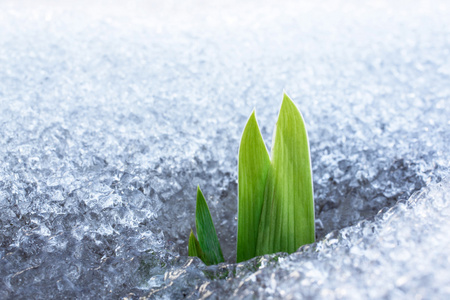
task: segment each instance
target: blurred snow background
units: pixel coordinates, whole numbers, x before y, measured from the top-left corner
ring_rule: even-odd
[[[445,1],[375,1],[325,1],[320,4],[293,1],[203,2],[112,1],[65,3],[55,1],[1,1],[0,6],[0,298],[135,298],[234,297],[358,299],[367,298],[446,298],[450,296],[449,219],[450,77],[450,5]],[[283,90],[287,91],[302,111],[309,132],[314,178],[318,242],[291,255],[273,255],[234,265],[236,222],[237,156],[240,135],[251,110],[256,107],[259,124],[269,148]],[[206,267],[196,259],[187,258],[187,236],[194,223],[195,191],[198,183],[207,197],[228,264]]]

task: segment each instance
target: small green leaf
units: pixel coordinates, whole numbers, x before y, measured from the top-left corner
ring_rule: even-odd
[[[211,216],[208,206],[204,197],[199,187],[198,187],[197,191],[196,214],[196,225],[198,240],[200,247],[204,254],[205,258],[204,262],[208,265],[224,262],[222,251],[220,245],[213,222]]]
[[[206,258],[201,248],[199,243],[192,230],[191,230],[189,238],[188,255],[194,257],[199,257],[206,265]]]
[[[275,137],[273,142],[271,167],[268,174],[264,196],[264,201],[258,235],[256,256],[278,252],[294,252],[302,245],[311,243],[315,241],[313,189],[310,156],[307,134],[302,116],[290,98],[285,93],[283,99],[275,131]]]
[[[238,194],[239,192],[238,217],[237,250],[237,263],[255,257],[259,225],[264,196],[264,191],[266,182],[267,172],[270,165],[270,159],[257,123],[254,110],[249,119],[243,132],[239,150],[238,175]]]

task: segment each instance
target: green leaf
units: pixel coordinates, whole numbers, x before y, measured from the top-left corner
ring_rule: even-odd
[[[256,256],[278,252],[294,252],[302,245],[311,243],[315,241],[313,188],[308,139],[303,119],[300,113],[290,98],[285,93],[283,99],[275,131],[275,136],[272,149],[272,159],[264,194],[264,201],[258,235]]]
[[[205,258],[204,262],[208,265],[224,262],[222,251],[220,245],[213,222],[211,216],[208,206],[204,197],[199,187],[197,189],[196,216],[196,226],[198,238],[199,245],[204,254]]]
[[[263,202],[267,174],[270,164],[270,159],[257,123],[254,110],[247,123],[242,136],[239,151],[238,174],[238,194],[239,199],[238,210],[237,256],[237,262],[247,260],[256,256],[256,246],[261,213]]]
[[[199,257],[206,265],[206,258],[201,248],[199,243],[192,230],[191,230],[189,238],[188,255],[194,257]]]

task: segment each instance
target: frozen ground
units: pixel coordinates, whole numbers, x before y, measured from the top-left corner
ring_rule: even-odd
[[[371,3],[326,1],[319,5],[293,3],[226,2],[213,5],[200,2],[170,3],[131,1],[124,7],[115,2],[102,3],[80,2],[76,5],[25,1],[4,1],[0,3],[0,299],[53,298],[177,298],[192,297],[363,299],[369,298],[444,299],[450,297],[450,183],[449,176],[450,124],[450,5],[445,1],[391,1]],[[309,131],[314,177],[318,242],[291,255],[272,255],[233,265],[236,224],[237,153],[241,131],[254,106],[265,138],[269,144],[284,88],[302,110]],[[207,196],[228,264],[206,267],[197,259],[187,258],[187,236],[194,223],[195,190],[198,183]]]

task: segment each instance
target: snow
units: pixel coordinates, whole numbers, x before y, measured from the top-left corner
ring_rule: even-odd
[[[444,1],[380,1],[373,3],[326,1],[319,4],[291,1],[256,2],[157,2],[129,1],[60,3],[49,1],[2,1],[0,10],[0,298],[163,298],[309,298],[326,299],[404,298],[444,299],[450,296],[449,222],[450,74],[450,5]],[[268,147],[284,90],[288,92],[304,116],[310,138],[316,206],[317,242],[290,255],[274,254],[235,264],[237,173],[237,154],[241,132],[253,107]],[[187,258],[187,237],[194,224],[195,191],[200,184],[209,204],[227,264],[205,267],[197,258]]]

